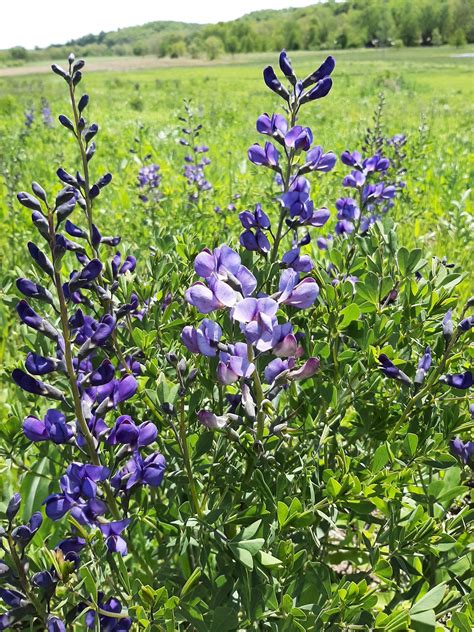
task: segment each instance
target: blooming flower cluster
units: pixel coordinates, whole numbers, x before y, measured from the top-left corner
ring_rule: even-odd
[[[319,359],[309,358],[300,368],[296,368],[296,361],[303,353],[290,322],[279,322],[277,312],[287,306],[303,309],[311,307],[318,296],[319,288],[314,279],[307,277],[301,280],[298,273],[291,269],[282,271],[277,292],[269,296],[261,294],[254,296],[258,281],[250,270],[243,265],[237,252],[224,245],[212,251],[206,249],[196,257],[194,266],[196,272],[204,281],[197,282],[186,291],[186,300],[200,312],[206,314],[218,310],[229,310],[229,316],[240,328],[244,341],[224,341],[222,329],[218,322],[205,318],[197,328],[187,326],[182,330],[181,339],[190,352],[210,357],[218,356],[217,378],[224,386],[240,381],[242,392],[242,407],[252,419],[255,406],[253,397],[261,407],[261,384],[258,366],[264,364],[263,379],[268,385],[266,397],[272,398],[291,381],[311,377],[319,368]],[[208,428],[219,429],[226,428],[229,421],[236,418],[231,414],[218,417],[213,412],[202,410],[199,415],[200,422]],[[253,380],[253,389],[248,389],[248,380]]]
[[[161,181],[160,166],[154,163],[152,163],[141,167],[138,174],[138,179],[139,197],[142,202],[147,202],[149,201],[156,202],[161,199],[162,195],[159,189]]]
[[[283,191],[279,199],[281,206],[279,223],[273,239],[272,259],[275,259],[279,244],[283,236],[284,224],[293,234],[292,249],[283,257],[283,264],[297,271],[309,271],[313,266],[306,258],[301,262],[300,247],[309,243],[311,237],[307,231],[301,240],[298,232],[300,228],[323,227],[331,215],[326,207],[316,208],[311,198],[310,181],[304,176],[314,173],[327,173],[335,167],[336,157],[333,152],[325,152],[320,145],[313,145],[313,134],[310,128],[297,124],[297,118],[301,107],[305,104],[327,96],[332,86],[331,74],[335,66],[334,60],[330,55],[321,66],[304,79],[300,80],[296,77],[286,52],[282,51],[280,58],[280,68],[290,85],[287,90],[279,80],[271,66],[264,70],[264,83],[285,101],[289,116],[288,120],[281,114],[262,114],[257,120],[257,131],[271,139],[263,145],[253,144],[248,151],[249,160],[255,165],[267,167],[275,172],[277,180]],[[263,231],[271,229],[264,213],[260,221],[257,216],[261,209],[256,209],[253,221],[246,215],[241,214],[241,222],[246,229],[241,238],[241,244],[249,250],[255,250],[266,254],[270,249],[269,241]]]

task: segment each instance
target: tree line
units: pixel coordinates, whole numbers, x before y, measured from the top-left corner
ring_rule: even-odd
[[[2,53],[4,58],[8,57],[14,62],[62,54],[72,47],[84,56],[119,55],[156,55],[160,57],[205,57],[213,59],[225,54],[274,51],[285,47],[291,50],[313,50],[338,48],[424,46],[449,44],[459,46],[474,42],[474,2],[470,0],[355,0],[344,2],[329,0],[304,8],[255,12],[233,21],[202,25],[174,22],[153,22],[112,32],[87,35],[64,45],[54,45],[45,49],[30,51],[18,46]]]

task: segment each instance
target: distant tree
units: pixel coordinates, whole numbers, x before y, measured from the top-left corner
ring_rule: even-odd
[[[17,46],[10,49],[10,55],[12,59],[17,60],[26,60],[28,57],[28,53],[27,49],[21,46]]]
[[[224,53],[224,46],[222,40],[218,37],[214,36],[210,36],[206,38],[204,44],[204,48],[208,59],[212,60],[216,59]]]

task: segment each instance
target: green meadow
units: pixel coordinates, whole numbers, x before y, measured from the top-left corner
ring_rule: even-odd
[[[148,247],[157,229],[161,235],[184,231],[186,238],[220,242],[238,222],[237,213],[259,202],[270,212],[276,212],[271,175],[263,174],[268,181],[268,191],[262,200],[261,177],[247,159],[247,148],[259,139],[254,126],[257,115],[281,107],[279,99],[267,91],[261,79],[262,66],[275,62],[275,54],[263,53],[224,58],[212,63],[151,58],[101,58],[86,60],[93,71],[86,73],[82,88],[93,95],[88,116],[99,124],[98,153],[92,168],[95,175],[110,171],[115,179],[100,198],[98,222],[113,233],[125,235],[125,246],[132,251]],[[434,48],[333,51],[337,63],[331,95],[307,110],[308,123],[315,132],[315,142],[337,153],[360,148],[382,92],[385,100],[382,121],[385,136],[401,133],[407,135],[406,187],[391,212],[400,223],[400,241],[408,246],[420,246],[433,256],[445,257],[463,270],[466,276],[461,290],[466,296],[472,293],[472,203],[469,197],[473,166],[471,137],[474,109],[473,48]],[[69,110],[63,86],[45,62],[27,67],[3,70],[22,74],[0,77],[0,252],[3,292],[7,294],[18,272],[14,268],[26,258],[24,244],[31,231],[30,222],[14,197],[15,192],[26,189],[35,178],[47,189],[58,187],[55,171],[61,166],[72,172],[77,166],[73,140],[57,121],[58,115]],[[189,100],[203,126],[199,142],[208,145],[211,163],[206,170],[213,189],[205,197],[198,213],[187,208],[183,167],[185,148],[179,144],[183,99]],[[154,162],[161,166],[163,199],[152,209],[141,204],[137,192],[137,173],[142,163]],[[315,205],[329,207],[335,217],[334,202],[344,191],[340,181],[347,170],[340,163],[316,190]],[[329,52],[293,52],[292,60],[302,75],[314,69]],[[2,350],[8,349],[8,333],[17,326],[7,299],[1,308]],[[51,129],[43,124],[41,109],[46,101],[55,120]],[[33,124],[25,127],[25,111],[33,112]],[[214,210],[217,205],[224,211],[218,215]],[[228,211],[230,202],[237,208]]]

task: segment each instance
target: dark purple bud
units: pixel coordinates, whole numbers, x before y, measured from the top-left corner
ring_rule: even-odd
[[[28,242],[27,246],[30,254],[33,259],[38,266],[46,273],[53,278],[54,276],[54,270],[51,262],[41,250],[32,242]]]
[[[119,271],[120,274],[124,274],[127,272],[132,272],[135,270],[136,264],[136,258],[133,256],[128,256],[125,260]]]
[[[59,115],[58,119],[59,119],[60,124],[74,133],[75,133],[74,127],[72,122],[69,118],[64,115]]]
[[[52,386],[43,383],[33,378],[20,369],[15,369],[12,373],[12,377],[14,381],[19,387],[28,392],[35,395],[47,397],[58,400],[63,400],[64,398],[63,394],[59,390]]]
[[[44,202],[47,203],[47,198],[46,193],[42,187],[36,182],[32,182],[32,189],[34,194],[38,197]]]
[[[321,66],[303,80],[302,87],[305,88],[312,84],[319,82],[323,78],[328,76],[332,73],[334,69],[336,64],[335,60],[332,56],[328,56]]]
[[[263,74],[265,84],[273,91],[287,101],[289,100],[289,94],[278,79],[273,68],[269,66],[264,69]]]
[[[17,312],[22,322],[33,329],[38,331],[54,341],[57,341],[59,337],[58,331],[47,321],[37,314],[30,306],[26,300],[22,300],[16,305]]]
[[[80,113],[86,108],[89,102],[89,97],[87,94],[83,94],[79,101],[78,105],[78,109]]]
[[[42,208],[40,203],[35,197],[30,194],[26,192],[19,192],[17,196],[18,201],[25,207],[35,211],[42,212]]]
[[[62,168],[59,168],[56,173],[59,179],[66,184],[67,184],[76,188],[78,187],[78,183],[76,179]]]
[[[100,245],[101,241],[101,234],[99,230],[95,224],[92,224],[92,233],[91,237],[93,246],[97,246]]]
[[[378,359],[380,364],[380,370],[388,377],[402,382],[408,385],[412,383],[410,379],[406,374],[396,367],[393,363],[385,354],[381,354]]]
[[[69,80],[69,76],[67,72],[59,66],[55,64],[52,64],[51,67],[52,71],[66,80]]]
[[[68,234],[74,237],[78,238],[87,239],[87,234],[85,231],[68,220],[67,220],[65,224],[65,229]]]
[[[458,325],[458,329],[463,332],[464,332],[468,331],[474,327],[474,316],[470,316],[470,317],[463,319]]]
[[[0,597],[4,602],[7,605],[13,608],[20,607],[25,602],[25,598],[23,594],[15,590],[11,589],[7,589],[1,588],[0,591]]]
[[[325,77],[316,84],[316,86],[303,96],[301,100],[301,104],[302,104],[308,101],[311,101],[325,97],[330,91],[332,87],[332,79],[329,77]]]
[[[33,575],[31,580],[34,585],[42,589],[47,590],[51,589],[55,583],[51,574],[49,571],[42,571]],[[49,631],[49,626],[48,629]]]
[[[94,155],[96,151],[96,145],[93,141],[88,147],[86,153],[86,157],[88,162],[91,160]]]
[[[23,278],[19,278],[16,282],[17,287],[20,292],[25,296],[45,302],[52,305],[53,303],[53,297],[49,291],[43,287],[39,285],[28,279]]]
[[[431,350],[429,346],[427,346],[425,351],[419,362],[417,371],[415,376],[414,383],[420,385],[422,384],[429,369],[431,365],[432,359]]]
[[[95,184],[101,189],[108,185],[112,180],[112,175],[111,173],[107,173],[99,179]]]
[[[296,78],[290,61],[285,50],[282,50],[279,57],[279,65],[281,70],[287,79],[294,85],[296,82]]]
[[[74,73],[82,69],[85,65],[85,61],[81,59],[79,59],[74,65],[72,71],[73,69],[73,73]]]
[[[49,229],[49,224],[47,220],[42,213],[37,211],[33,211],[32,216],[32,221],[34,225],[38,230],[38,231],[44,239],[49,240],[50,236]]]
[[[97,134],[98,130],[99,129],[97,124],[93,124],[89,126],[89,127],[83,134],[86,143],[89,143],[92,138]]]
[[[9,522],[11,522],[17,514],[19,510],[21,502],[21,496],[19,493],[15,493],[10,500],[7,507],[6,512],[6,516]]]
[[[75,86],[79,84],[82,78],[82,74],[80,71],[76,71],[73,76],[73,85]]]
[[[95,184],[90,188],[89,193],[90,200],[96,198],[100,193],[100,189],[97,184]]]

